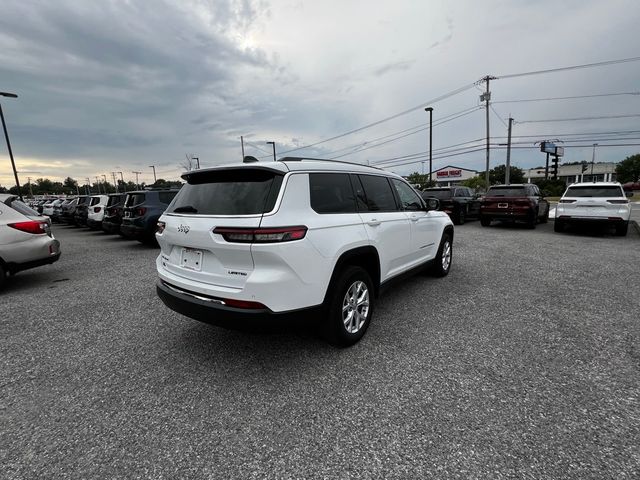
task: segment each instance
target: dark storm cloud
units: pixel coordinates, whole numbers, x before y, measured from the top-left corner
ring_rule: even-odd
[[[264,52],[256,50],[239,50],[233,36],[249,26],[254,19],[256,12],[253,2],[228,0],[185,4],[153,1],[119,2],[38,2],[4,1],[0,20],[0,67],[1,89],[20,93],[19,103],[11,105],[13,135],[22,155],[64,156],[87,155],[87,147],[119,149],[130,145],[141,146],[170,142],[172,135],[182,133],[190,123],[205,124],[210,115],[209,106],[216,104],[216,99],[234,98],[234,79],[239,68],[272,69]]]

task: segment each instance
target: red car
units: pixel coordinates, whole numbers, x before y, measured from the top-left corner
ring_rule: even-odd
[[[512,222],[525,222],[529,228],[534,228],[538,222],[543,223],[547,222],[549,210],[549,202],[544,199],[537,185],[533,184],[492,185],[482,200],[480,207],[480,220],[482,226],[489,226],[493,220]]]

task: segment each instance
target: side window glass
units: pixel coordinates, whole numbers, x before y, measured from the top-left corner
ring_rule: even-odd
[[[357,212],[355,198],[348,174],[332,173],[309,173],[310,195],[310,201],[312,209],[318,213],[353,213]]]
[[[405,183],[401,181],[396,179],[392,179],[392,182],[397,192],[400,199],[402,208],[405,210],[411,210],[413,211],[420,210],[422,206],[422,203],[418,195],[410,186]]]
[[[367,203],[367,209],[370,211],[396,211],[398,210],[393,192],[387,178],[383,176],[365,175],[359,175],[365,194]]]

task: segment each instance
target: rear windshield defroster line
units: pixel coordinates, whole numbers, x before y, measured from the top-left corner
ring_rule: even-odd
[[[196,215],[244,215],[261,214],[271,211],[274,207],[283,179],[283,174],[267,169],[259,169],[239,168],[237,169],[219,170],[192,174],[187,178],[188,183],[184,185],[167,209],[168,213]]]

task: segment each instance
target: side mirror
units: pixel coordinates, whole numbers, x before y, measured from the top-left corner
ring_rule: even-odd
[[[634,192],[632,191],[626,191],[625,194],[627,198],[630,198],[634,196]]]
[[[437,210],[439,209],[440,205],[440,203],[438,199],[433,198],[429,198],[425,200],[426,206],[426,211]]]

